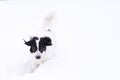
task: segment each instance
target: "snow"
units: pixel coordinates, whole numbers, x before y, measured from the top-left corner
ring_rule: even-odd
[[[89,1],[85,0],[85,1],[81,0],[81,1],[74,0],[67,1],[69,0],[65,0],[57,1],[59,0],[43,1],[44,0],[39,1],[35,0],[36,1],[30,0],[31,1],[25,0],[26,1],[20,0],[22,1],[16,0],[1,0],[0,3],[0,59],[0,80],[120,80],[120,29],[119,25],[120,19],[120,2],[116,0],[106,1],[108,0],[100,1],[95,1],[93,0]],[[27,73],[21,76],[16,72],[23,71],[23,72],[30,66],[25,62],[29,61],[29,58],[31,55],[28,47],[24,45],[23,39],[29,39],[29,37],[34,35],[39,34],[40,28],[42,25],[45,17],[52,12],[56,14],[56,19],[54,29],[56,35],[56,39],[57,43],[55,56],[43,64],[41,64],[37,70],[33,73]]]

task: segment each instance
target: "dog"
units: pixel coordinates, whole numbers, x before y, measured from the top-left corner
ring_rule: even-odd
[[[30,63],[31,63],[31,65],[30,72],[34,72],[39,66],[39,65],[44,63],[45,62],[50,58],[49,55],[50,57],[53,51],[51,50],[53,50],[53,46],[55,46],[55,36],[51,26],[53,21],[54,21],[54,16],[52,15],[50,15],[45,18],[45,22],[44,22],[39,36],[34,36],[30,38],[31,39],[27,41],[25,40],[24,39],[24,44],[28,46],[29,48],[30,53],[34,56],[33,57]]]

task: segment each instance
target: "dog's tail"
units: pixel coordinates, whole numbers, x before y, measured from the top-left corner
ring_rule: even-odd
[[[46,28],[49,29],[53,27],[55,23],[55,13],[52,13],[48,15],[45,19],[42,27],[46,29]]]

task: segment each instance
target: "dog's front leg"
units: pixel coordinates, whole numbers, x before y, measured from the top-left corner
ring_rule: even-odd
[[[31,71],[32,73],[35,72],[35,71],[39,66],[41,64],[33,63],[31,66]]]

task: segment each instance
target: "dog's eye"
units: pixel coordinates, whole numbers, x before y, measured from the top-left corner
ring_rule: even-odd
[[[35,53],[37,51],[37,47],[35,47],[31,46],[30,51],[31,53]]]

